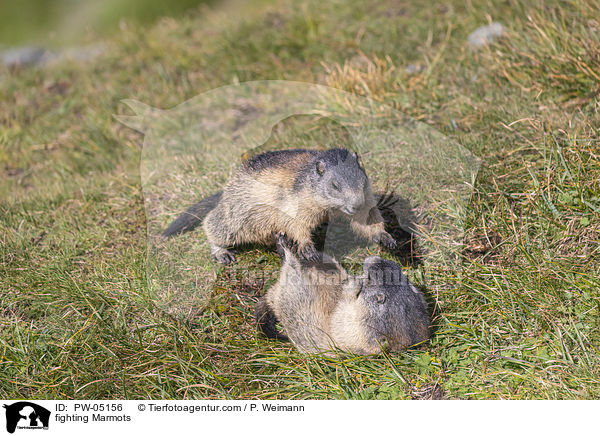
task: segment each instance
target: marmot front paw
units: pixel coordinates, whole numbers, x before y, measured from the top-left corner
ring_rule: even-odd
[[[385,248],[389,250],[393,250],[397,248],[397,243],[393,237],[387,232],[383,232],[376,236],[372,238],[374,242],[379,244]]]
[[[298,250],[298,253],[301,258],[302,259],[309,262],[316,262],[320,261],[322,255],[318,252],[313,244],[309,244]]]

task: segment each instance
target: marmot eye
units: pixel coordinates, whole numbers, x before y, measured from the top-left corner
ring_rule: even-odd
[[[332,182],[332,188],[337,191],[340,191],[340,187],[339,186],[336,182]]]
[[[376,294],[376,299],[377,303],[382,304],[385,302],[386,298],[385,294],[381,293],[377,293],[379,294]]]

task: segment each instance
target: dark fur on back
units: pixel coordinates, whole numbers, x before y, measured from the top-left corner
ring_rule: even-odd
[[[244,162],[241,167],[251,171],[262,171],[266,169],[289,164],[290,159],[302,154],[308,154],[316,156],[320,151],[304,149],[289,149],[291,150],[268,151],[253,157]]]
[[[260,172],[265,170],[283,166],[288,167],[294,158],[305,155],[304,159],[301,159],[295,163],[296,167],[296,173],[294,185],[294,192],[306,187],[307,179],[314,178],[315,166],[317,162],[323,163],[325,167],[335,171],[338,177],[344,175],[340,173],[350,170],[358,170],[364,172],[358,163],[352,160],[352,155],[349,150],[342,148],[336,148],[325,150],[293,149],[287,150],[271,151],[260,154],[249,159],[242,164],[242,168],[248,171],[255,172]]]

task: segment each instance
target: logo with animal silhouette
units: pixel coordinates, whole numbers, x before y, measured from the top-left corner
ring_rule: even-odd
[[[21,401],[8,405],[4,405],[6,417],[6,428],[9,433],[14,433],[16,429],[48,429],[51,412],[45,408],[34,403],[25,401]]]

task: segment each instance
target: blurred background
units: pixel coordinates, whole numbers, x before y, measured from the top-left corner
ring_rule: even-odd
[[[159,0],[1,0],[0,4],[0,48],[5,47],[25,45],[39,45],[49,48],[54,48],[87,42],[99,36],[105,36],[118,28],[120,22],[129,21],[141,24],[150,24],[160,17],[167,16],[175,17],[183,15],[189,9],[203,4],[214,3],[215,0],[173,0],[169,1]]]

